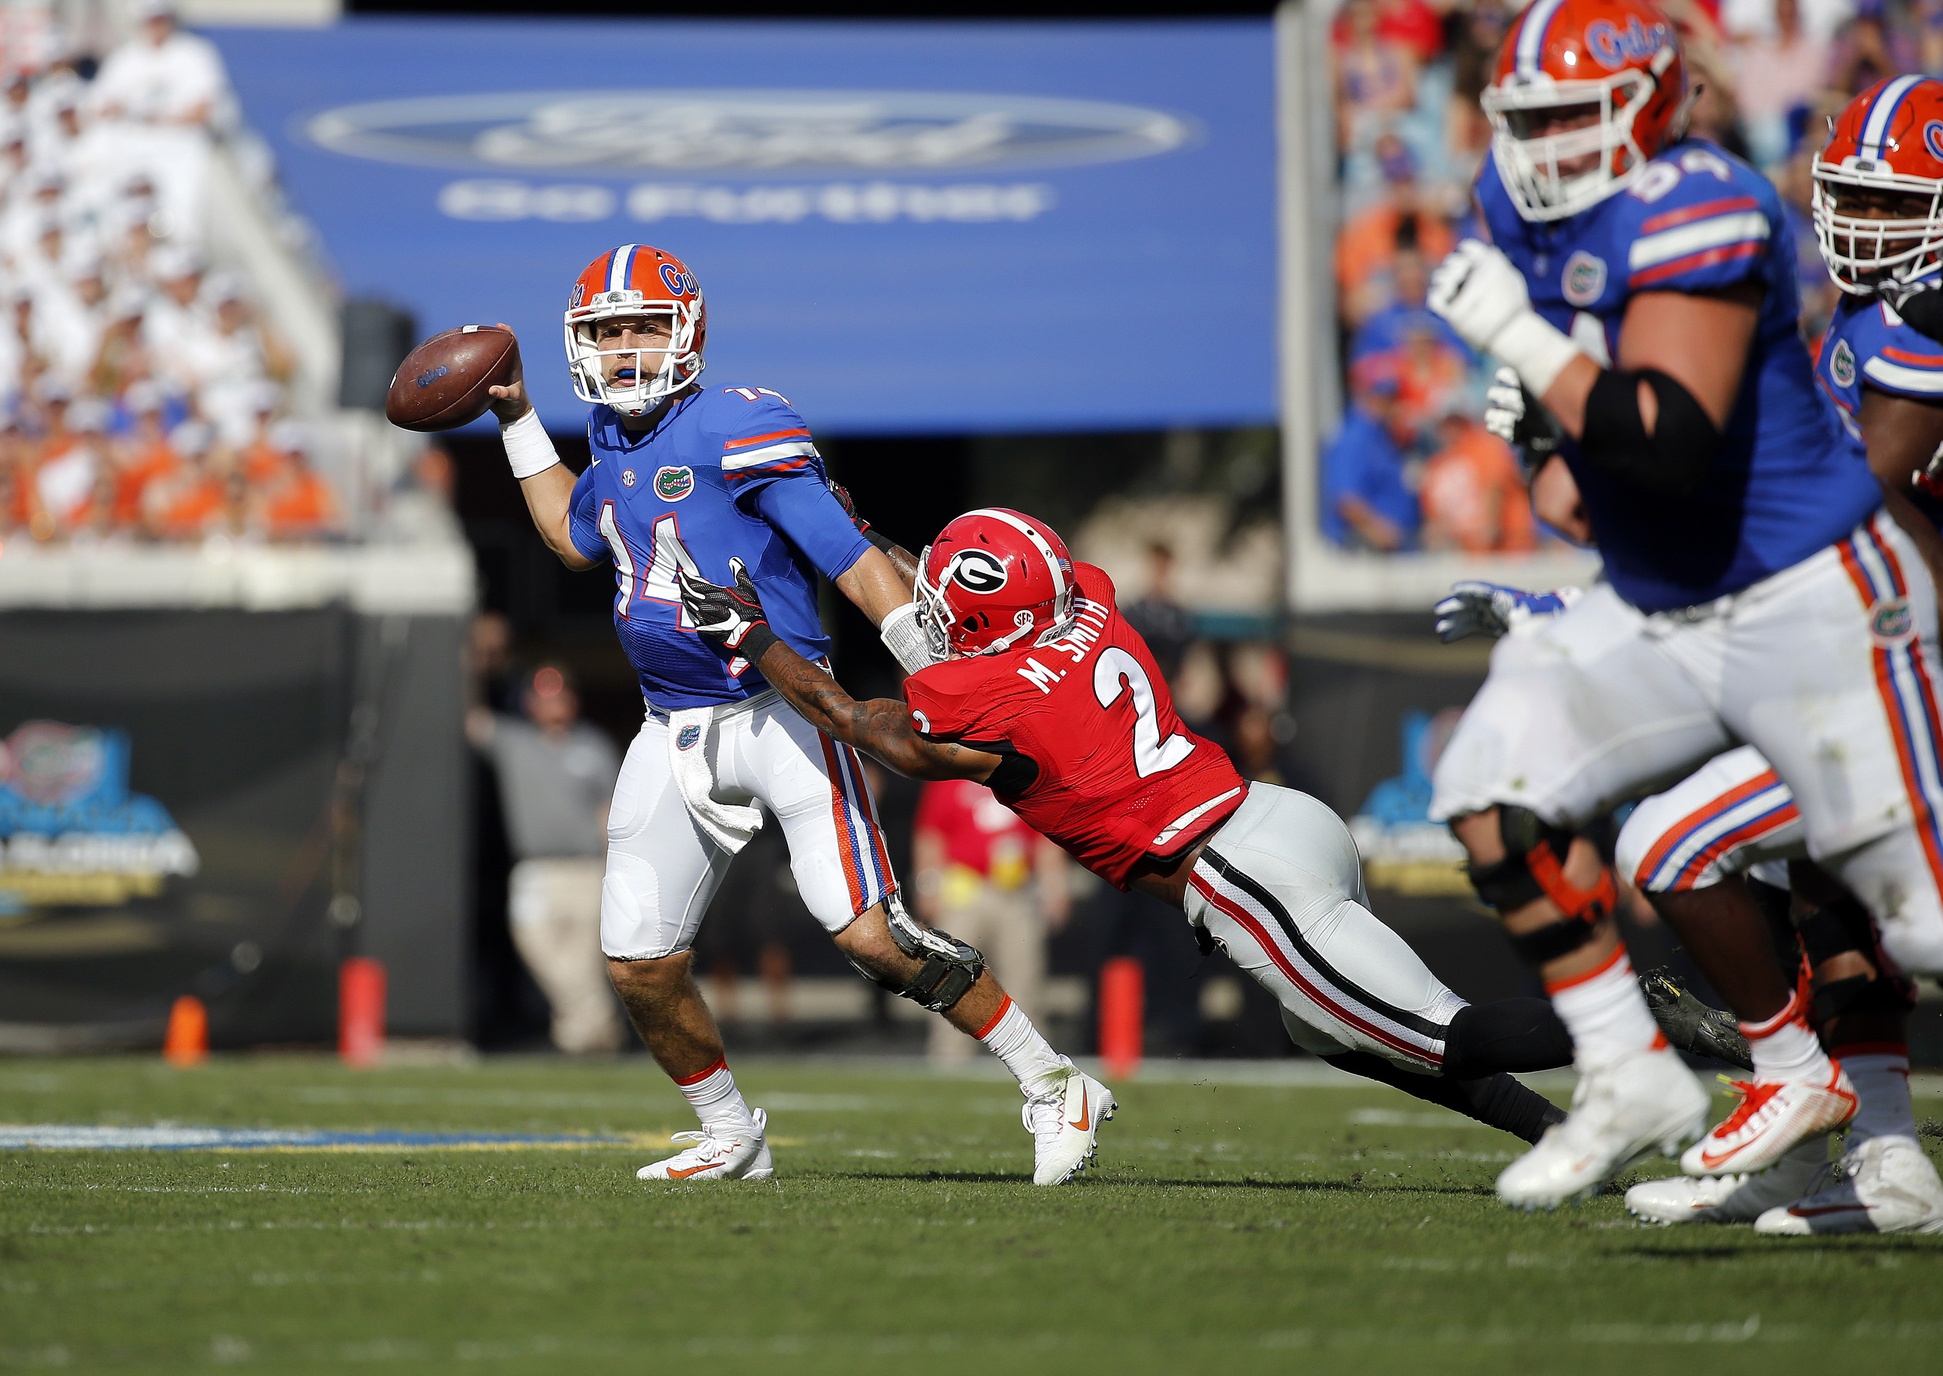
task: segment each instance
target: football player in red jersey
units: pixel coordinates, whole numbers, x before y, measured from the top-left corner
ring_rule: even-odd
[[[915,592],[937,661],[906,679],[907,700],[854,701],[825,671],[793,651],[770,631],[754,586],[738,568],[734,587],[720,587],[683,572],[683,603],[703,637],[749,660],[806,720],[912,778],[969,778],[985,783],[1025,821],[1117,887],[1138,889],[1183,910],[1203,943],[1217,945],[1279,1000],[1292,1039],[1330,1062],[1534,1141],[1560,1113],[1505,1072],[1557,1067],[1570,1059],[1569,1039],[1543,999],[1514,999],[1473,1007],[1442,985],[1401,938],[1368,911],[1359,856],[1344,824],[1322,803],[1294,790],[1242,780],[1221,749],[1185,728],[1146,644],[1120,614],[1110,578],[1096,566],[1074,564],[1059,536],[1033,517],[997,507],[967,513],[948,524],[918,562]]]

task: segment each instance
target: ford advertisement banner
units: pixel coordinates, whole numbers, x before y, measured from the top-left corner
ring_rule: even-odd
[[[1275,421],[1274,86],[1269,22],[974,24],[352,19],[325,30],[214,29],[248,121],[270,141],[292,205],[319,229],[325,257],[348,295],[385,297],[413,311],[421,332],[502,319],[520,332],[533,399],[556,432],[581,426],[561,350],[562,312],[577,273],[619,243],[652,243],[685,260],[702,284],[709,310],[707,381],[778,389],[821,431],[861,434],[979,433],[1263,424]]]

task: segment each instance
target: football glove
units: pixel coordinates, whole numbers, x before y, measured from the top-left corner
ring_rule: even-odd
[[[842,508],[860,534],[867,534],[872,528],[870,523],[859,514],[852,496],[844,486],[833,479],[828,482],[829,491]]]
[[[1547,592],[1535,592],[1479,581],[1465,581],[1454,584],[1450,595],[1434,605],[1435,629],[1439,640],[1447,644],[1477,634],[1496,639],[1534,619],[1556,615],[1568,609],[1583,593],[1577,587],[1566,587]]]
[[[739,557],[728,560],[734,585],[727,587],[714,584],[684,568],[678,568],[682,607],[702,637],[715,646],[731,651],[755,665],[766,649],[778,639],[767,622],[756,587]]]
[[[1527,393],[1514,370],[1501,366],[1486,391],[1485,428],[1516,449],[1528,479],[1557,451],[1561,432],[1546,410]]]
[[[1542,396],[1579,350],[1563,332],[1542,318],[1532,307],[1525,277],[1502,251],[1477,239],[1466,239],[1432,273],[1427,300],[1428,308],[1446,321],[1467,344],[1511,367],[1534,393]]]

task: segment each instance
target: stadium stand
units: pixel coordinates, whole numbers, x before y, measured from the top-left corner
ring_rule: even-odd
[[[1489,370],[1422,309],[1423,276],[1468,229],[1468,188],[1490,143],[1476,100],[1516,6],[1492,0],[1346,0],[1329,27],[1339,217],[1334,250],[1334,281],[1345,409],[1341,427],[1321,450],[1319,523],[1325,538],[1341,548],[1385,553],[1440,549],[1482,555],[1558,548],[1557,539],[1535,525],[1504,446],[1455,417],[1478,414]],[[1875,81],[1900,72],[1943,70],[1943,4],[1922,0],[1666,0],[1700,87],[1691,128],[1761,167],[1781,190],[1795,220],[1805,334],[1818,339],[1836,300],[1808,227],[1809,165],[1831,114]]]
[[[242,123],[217,47],[180,24],[169,0],[141,0],[119,41],[67,42],[56,12],[33,4],[9,7],[0,52],[0,474],[0,542],[37,547],[224,542],[244,547],[373,538],[456,542],[449,523],[385,519],[394,484],[405,507],[427,497],[404,437],[371,418],[332,407],[337,344],[330,291],[304,252],[308,229],[281,206],[267,149]]]

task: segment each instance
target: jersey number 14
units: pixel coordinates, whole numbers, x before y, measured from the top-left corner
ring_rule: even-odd
[[[659,517],[653,525],[653,539],[645,572],[638,571],[634,557],[619,530],[613,502],[603,502],[598,528],[612,550],[617,570],[616,614],[627,618],[639,577],[640,598],[682,606],[676,570],[684,569],[696,577],[704,576],[699,565],[680,539],[677,518],[671,513]],[[678,624],[684,629],[693,629],[693,623],[684,610],[678,612]]]

